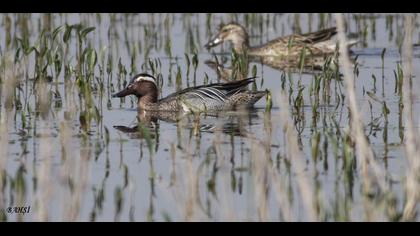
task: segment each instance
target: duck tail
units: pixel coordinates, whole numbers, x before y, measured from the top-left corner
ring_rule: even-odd
[[[335,51],[338,45],[338,43],[337,41],[329,40],[330,41],[320,42],[315,45],[318,46],[322,48],[325,48],[330,51],[333,52]],[[346,43],[346,47],[349,51],[351,48],[352,47],[360,42],[359,40],[351,39],[353,40],[348,40]]]
[[[268,92],[266,91],[248,91],[249,100],[248,105],[251,106],[252,106],[257,102],[263,97],[267,95]]]
[[[243,91],[247,91],[247,87],[250,83],[254,82],[256,77],[251,77],[246,79],[234,81],[218,85],[220,86],[219,89],[224,90],[227,92],[226,96],[230,96],[239,92]]]
[[[315,32],[311,32],[303,35],[303,36],[307,37],[307,41],[311,43],[315,43],[324,41],[328,40],[337,33],[336,27],[333,27],[329,28]]]
[[[242,88],[253,82],[254,82],[257,77],[251,77],[242,80],[238,80],[222,84],[222,86],[225,88],[223,89],[232,90]]]
[[[268,90],[264,90],[266,91],[260,91],[252,92],[254,95],[256,99],[255,103],[257,101],[268,94]]]

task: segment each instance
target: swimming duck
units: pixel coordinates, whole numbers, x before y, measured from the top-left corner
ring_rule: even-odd
[[[255,81],[255,77],[227,83],[217,83],[187,88],[169,95],[166,97],[158,100],[158,91],[156,79],[151,75],[145,73],[141,73],[133,77],[125,89],[111,96],[114,97],[124,97],[128,95],[135,95],[138,99],[138,105],[139,109],[149,111],[172,111],[195,112],[230,110],[236,109],[240,107],[250,107],[266,94],[266,91],[250,91],[246,89],[247,85]]]
[[[311,55],[316,56],[335,53],[337,43],[329,39],[337,33],[336,27],[329,28],[314,32],[299,35],[295,34],[277,38],[268,42],[264,45],[253,47],[249,46],[249,38],[245,28],[238,24],[234,23],[230,23],[221,27],[219,33],[208,42],[205,46],[208,49],[216,46],[226,41],[230,41],[233,45],[234,50],[238,53],[243,54],[245,50],[249,56],[269,56],[282,57],[286,56],[293,57],[300,57],[303,48]],[[348,41],[348,48],[359,41]]]

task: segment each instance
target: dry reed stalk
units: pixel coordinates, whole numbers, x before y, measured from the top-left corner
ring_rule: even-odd
[[[72,221],[77,221],[79,216],[83,200],[84,193],[86,189],[88,183],[89,171],[89,160],[91,156],[92,151],[88,140],[80,148],[80,154],[76,160],[76,166],[75,164],[76,169],[72,170],[73,178],[75,185],[75,190],[70,197],[72,198],[70,204],[72,207],[70,216]]]
[[[60,177],[63,188],[62,189],[64,195],[62,199],[63,207],[63,213],[62,211],[64,221],[76,221],[80,220],[80,211],[86,186],[88,182],[89,168],[89,161],[91,153],[90,141],[88,137],[81,137],[81,143],[79,153],[78,155],[71,146],[72,129],[70,120],[74,119],[79,109],[76,100],[77,88],[71,82],[65,89],[65,105],[68,117],[60,122],[59,136],[61,148],[61,158],[62,162],[60,172]]]
[[[272,129],[271,114],[269,114],[270,118],[268,127],[265,127],[266,137],[263,141],[259,140],[256,136],[251,133],[247,133],[246,136],[251,142],[251,151],[252,159],[256,160],[253,170],[256,174],[256,180],[254,183],[258,191],[255,191],[256,197],[256,202],[259,206],[259,215],[261,220],[268,220],[267,211],[268,211],[267,198],[266,192],[264,188],[269,186],[275,190],[275,199],[276,199],[283,218],[286,221],[292,221],[295,219],[292,212],[290,205],[285,194],[287,192],[286,187],[281,180],[282,178],[278,171],[271,161],[271,139]],[[276,116],[275,123],[280,123],[280,117]],[[262,199],[262,202],[258,202],[258,199]],[[266,120],[269,117],[265,117]]]
[[[195,195],[193,179],[193,173],[192,160],[191,149],[189,145],[185,145],[179,144],[185,149],[184,153],[185,169],[182,176],[184,180],[183,184],[187,191],[183,194],[185,206],[184,204],[184,216],[186,221],[194,221],[195,199]],[[185,123],[188,121],[184,118],[179,121],[178,125],[180,130],[180,127],[184,127]],[[183,139],[185,136],[181,129],[178,139],[179,138],[178,142],[183,142]]]
[[[5,171],[5,167],[7,163],[8,151],[8,125],[9,115],[2,115],[0,118],[0,189],[3,190],[3,181],[2,181],[5,177],[6,172]],[[4,206],[5,201],[3,193],[3,191],[1,195],[0,193],[0,209],[5,209],[5,204]],[[5,114],[3,110],[3,108],[0,112],[1,113]]]
[[[181,216],[183,216],[185,221],[198,221],[197,213],[199,197],[199,176],[194,173],[193,155],[189,144],[186,148],[182,144],[183,140],[183,134],[181,129],[180,138],[178,141],[181,147],[185,148],[182,152],[183,158],[177,158],[177,148],[175,143],[171,142],[170,155],[172,162],[169,181],[167,181],[160,179],[156,184],[161,187],[161,191],[168,194],[161,195],[168,197],[169,201],[173,202]],[[184,118],[179,120],[178,124],[179,130],[186,125],[187,120]]]
[[[319,217],[316,210],[315,199],[313,198],[314,192],[311,186],[309,178],[305,175],[304,170],[303,154],[299,147],[297,140],[298,135],[295,130],[290,119],[289,106],[287,102],[287,97],[282,90],[278,95],[279,106],[283,108],[280,111],[280,119],[283,124],[285,134],[286,132],[287,146],[287,155],[292,163],[292,167],[296,174],[299,189],[303,203],[308,213],[309,221],[319,221]]]
[[[80,155],[77,160],[76,170],[73,170],[73,175],[78,177],[73,178],[75,186],[75,191],[71,196],[72,198],[70,204],[72,206],[71,210],[70,219],[71,221],[75,221],[79,220],[79,216],[84,194],[88,181],[89,165],[89,161],[91,153],[91,149],[89,143],[84,143],[80,148]]]
[[[259,221],[267,221],[269,216],[268,215],[268,205],[267,198],[268,200],[267,190],[268,186],[269,188],[268,181],[268,166],[267,155],[265,155],[265,150],[261,147],[260,143],[252,142],[251,145],[251,153],[254,164],[251,166],[253,167],[252,171],[255,176],[254,182],[255,188],[255,199],[258,213]]]
[[[198,178],[195,175],[193,169],[193,165],[192,161],[193,157],[191,154],[190,145],[187,145],[186,160],[186,186],[187,194],[185,214],[187,222],[188,221],[195,221],[196,219],[196,210],[197,206],[196,202],[197,196],[196,192],[198,191],[196,188],[197,184],[196,182]]]
[[[39,183],[36,192],[37,212],[38,210],[37,219],[39,221],[49,221],[48,215],[49,203],[51,197],[52,189],[52,185],[51,177],[52,173],[51,166],[51,159],[54,157],[51,155],[52,151],[52,145],[53,141],[51,137],[51,131],[49,130],[47,122],[43,121],[42,120],[41,125],[45,131],[40,135],[45,136],[40,138],[39,157],[40,166],[36,170],[36,174],[38,182]]]
[[[223,145],[222,134],[222,129],[216,129],[214,138],[213,143],[215,148],[216,156],[217,160],[219,160],[218,166],[219,172],[219,178],[226,181],[222,181],[221,191],[219,196],[221,201],[220,205],[222,217],[222,220],[227,221],[234,221],[239,220],[235,214],[234,205],[231,200],[233,197],[233,193],[229,187],[229,181],[227,181],[230,177],[227,170],[228,170],[230,165],[229,161],[231,157],[226,153],[231,153],[222,150],[220,145]],[[224,124],[219,124],[222,125]]]
[[[275,196],[277,201],[278,201],[279,207],[282,214],[282,218],[286,221],[291,222],[291,221],[295,221],[295,217],[292,211],[290,204],[287,200],[286,190],[286,186],[284,184],[281,180],[282,177],[280,175],[273,165],[271,168],[268,168],[272,183],[272,186],[276,194]]]
[[[176,164],[177,157],[176,159],[176,144],[171,142],[170,153],[172,161],[172,167],[169,184],[167,186],[172,189],[173,201],[174,202],[178,202],[176,203],[182,202],[182,196],[178,186],[180,185],[180,176],[182,175],[182,171],[178,170],[180,165]],[[178,212],[182,212],[183,208],[182,210],[181,204],[175,204],[178,210]],[[166,190],[166,186],[163,186],[162,190]]]
[[[19,62],[16,65],[13,61],[13,54],[7,51],[1,60],[0,65],[1,75],[0,77],[2,80],[0,84],[0,189],[4,188],[2,180],[5,178],[7,161],[8,157],[9,141],[9,127],[10,121],[13,121],[13,115],[12,111],[14,107],[13,97],[16,90],[16,86],[19,84],[19,80],[24,73],[23,72],[26,64]],[[4,194],[0,194],[0,209],[5,209],[4,207],[5,199],[3,198]],[[23,217],[22,215],[17,215],[17,221],[22,221]],[[20,200],[23,200],[20,198],[26,196],[18,196],[18,203],[21,204]],[[22,162],[23,166],[27,163]]]
[[[181,160],[179,164],[175,164],[177,150],[176,149],[176,144],[172,143],[171,148],[171,158],[173,162],[171,178],[167,186],[163,186],[162,190],[167,192],[167,187],[171,188],[175,204],[178,210],[183,216],[185,221],[197,221],[196,213],[197,206],[198,190],[197,183],[198,179],[194,172],[193,161],[193,156],[192,152],[190,145],[181,145],[184,141],[184,134],[181,127],[184,127],[187,121],[184,116],[184,118],[179,120],[177,125],[179,130],[178,143],[182,148],[186,148],[183,150],[184,158],[180,159]],[[159,181],[158,184],[162,186],[165,181]],[[180,165],[183,168],[179,168]],[[183,189],[187,189],[184,192]],[[175,173],[179,173],[178,175]]]
[[[47,122],[42,120],[40,126],[44,130],[41,135],[39,143],[39,158],[40,166],[36,170],[36,175],[38,182],[38,186],[36,190],[37,216],[37,221],[48,221],[48,211],[51,194],[53,185],[51,179],[52,172],[51,169],[51,159],[53,158],[52,151],[52,145],[53,141],[51,137],[51,132],[46,132],[49,131]]]
[[[60,170],[60,177],[62,186],[68,187],[71,176],[71,170],[75,169],[75,165],[74,154],[70,146],[71,140],[71,130],[69,126],[66,121],[62,121],[60,124],[59,134],[60,138],[61,150],[61,158],[62,162]],[[67,189],[63,189],[63,196],[62,200],[63,206],[63,218],[65,221],[69,221],[73,218],[71,216],[72,214],[72,206],[68,203],[71,202],[71,193],[67,193]]]
[[[12,99],[14,88],[14,84],[16,79],[12,72],[8,66],[10,63],[7,57],[4,55],[3,62],[4,64],[2,65],[4,70],[1,76],[2,77],[2,81],[0,89],[0,144],[0,190],[3,190],[3,180],[5,177],[6,171],[6,167],[8,156],[9,134],[8,128],[9,126],[9,122],[12,117],[8,103]],[[5,202],[4,195],[0,193],[0,209],[5,209]]]
[[[61,168],[61,175],[63,186],[70,189],[64,189],[65,195],[62,199],[63,207],[63,217],[64,221],[80,221],[80,211],[84,195],[88,181],[89,167],[89,161],[91,154],[91,149],[88,143],[81,145],[79,155],[72,152],[69,143],[65,143],[63,148],[66,155]],[[64,141],[69,140],[71,134],[70,127],[62,122],[60,129],[60,135],[62,146]]]
[[[62,190],[63,197],[62,198],[63,208],[62,216],[65,221],[69,221],[73,219],[74,213],[73,205],[68,203],[72,202],[72,191],[67,189],[69,187],[70,181],[73,181],[72,177],[74,169],[75,169],[76,155],[71,147],[71,128],[68,121],[64,119],[60,122],[59,133],[59,137],[61,148],[61,161],[62,161],[60,169],[60,181],[63,187]],[[65,90],[64,103],[68,114],[70,115],[69,119],[72,119],[75,115],[77,109],[75,105],[74,90],[73,84],[69,83],[69,86],[65,86]]]
[[[175,164],[176,156],[176,149],[175,144],[172,143],[170,155],[173,162],[172,167],[170,181],[165,185],[165,181],[160,181],[159,185],[163,187],[162,191],[167,192],[166,186],[172,188],[172,194],[174,198],[173,202],[181,203],[183,204],[176,204],[178,210],[184,217],[184,221],[195,221],[210,220],[200,205],[200,196],[199,189],[200,179],[199,173],[200,166],[196,170],[194,167],[194,159],[191,142],[194,139],[189,139],[188,145],[179,144],[186,150],[182,150],[182,155],[181,162]],[[215,133],[214,144],[217,158],[222,158],[224,161],[223,155],[218,144],[221,143],[220,138],[221,132],[217,130]],[[230,220],[234,219],[227,209],[232,204],[225,204],[226,207],[219,207],[223,212],[227,213],[225,218]],[[178,127],[185,127],[187,120],[185,117],[178,122]],[[199,126],[193,127],[195,135],[199,134]],[[183,141],[184,134],[181,131],[178,142]],[[226,197],[222,199],[222,204],[226,202]],[[222,179],[227,179],[228,175],[224,175]],[[223,191],[224,194],[229,191]]]
[[[404,131],[405,135],[405,148],[408,165],[408,171],[406,179],[406,190],[407,198],[403,212],[403,220],[407,221],[415,219],[417,211],[417,205],[420,199],[420,188],[419,184],[420,174],[420,153],[418,147],[419,144],[416,130],[413,124],[412,109],[412,88],[410,84],[412,69],[412,53],[413,49],[412,44],[412,36],[414,27],[413,22],[414,21],[413,16],[407,14],[405,17],[404,27],[405,31],[402,55],[403,57],[403,98],[405,123],[405,127]]]
[[[344,22],[342,14],[336,12],[335,16],[337,24],[337,28],[339,44],[339,61],[343,70],[345,86],[345,90],[347,93],[347,101],[349,105],[351,116],[351,130],[350,134],[356,145],[357,153],[357,157],[361,166],[364,184],[364,188],[366,192],[370,192],[373,182],[373,181],[369,174],[369,164],[372,169],[375,176],[376,181],[384,192],[388,191],[388,187],[385,182],[385,175],[375,160],[373,150],[372,150],[364,133],[364,129],[361,117],[357,105],[354,81],[352,80],[351,66],[346,45],[346,39],[344,27]]]
[[[40,166],[36,170],[36,174],[38,182],[38,186],[36,190],[37,214],[37,221],[48,221],[48,209],[52,191],[52,186],[53,184],[51,179],[52,173],[52,167],[51,162],[53,157],[52,153],[53,149],[52,148],[53,144],[52,133],[49,127],[49,121],[46,115],[48,108],[48,96],[49,92],[47,91],[45,82],[40,81],[40,83],[36,92],[39,99],[39,108],[41,112],[41,118],[40,122],[40,126],[42,130],[40,134],[39,160]]]
[[[281,182],[282,177],[279,173],[275,166],[272,164],[273,165],[268,168],[267,168],[271,181],[271,185],[275,192],[275,196],[282,214],[282,218],[286,221],[294,221],[295,218],[293,214],[292,210],[290,206],[290,202],[288,202],[286,192],[286,187],[282,181]],[[280,117],[276,116],[275,118],[275,122],[273,123],[280,123]],[[271,138],[266,140],[266,142],[270,142],[271,145],[271,142]],[[272,147],[268,143],[267,146],[268,144],[270,148]]]

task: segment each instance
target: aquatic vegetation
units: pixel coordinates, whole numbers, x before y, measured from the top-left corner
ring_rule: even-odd
[[[248,13],[164,14],[66,14],[5,14],[1,17],[0,65],[0,221],[364,221],[419,221],[419,143],[417,72],[414,65],[418,64],[419,18],[410,14],[339,14],[321,13],[297,14]],[[158,116],[138,111],[136,98],[111,99],[112,94],[126,87],[130,78],[141,71],[155,76],[160,98],[189,87],[252,77],[256,78],[247,88],[252,91],[266,91],[266,98],[259,101],[253,109],[242,109],[215,114],[205,113],[180,116],[169,113]],[[305,45],[296,55],[294,69],[253,59],[248,52],[238,53],[227,44],[208,52],[203,45],[219,30],[219,26],[234,21],[248,29],[249,45],[261,45],[278,36],[317,31],[337,26],[339,43],[344,46],[351,37],[361,41],[349,53],[341,47],[332,54],[315,61]],[[28,207],[31,212],[18,214],[7,212],[8,207]],[[291,37],[287,44],[290,51],[294,43]]]

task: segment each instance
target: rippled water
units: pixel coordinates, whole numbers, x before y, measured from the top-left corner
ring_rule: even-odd
[[[402,211],[405,199],[404,183],[407,170],[407,162],[402,145],[402,132],[400,102],[401,96],[396,90],[394,71],[401,60],[399,49],[404,23],[404,15],[358,14],[346,14],[348,36],[357,35],[361,42],[352,51],[357,58],[359,74],[355,79],[358,105],[362,115],[366,134],[374,150],[377,162],[390,177],[387,181],[392,188],[387,194],[363,193],[363,179],[359,165],[349,166],[341,138],[349,129],[349,110],[341,95],[345,93],[344,85],[336,80],[331,81],[331,98],[329,104],[322,99],[317,109],[317,120],[313,119],[313,98],[309,93],[315,75],[294,73],[289,75],[258,63],[251,63],[249,71],[256,65],[258,90],[269,89],[273,95],[273,107],[270,113],[265,110],[266,100],[262,98],[251,111],[230,112],[218,117],[204,115],[198,120],[191,116],[184,117],[178,121],[159,120],[155,126],[139,130],[134,128],[138,125],[136,99],[131,97],[123,99],[111,98],[111,94],[119,90],[137,72],[152,72],[147,60],[160,60],[161,67],[156,70],[162,75],[162,97],[185,87],[218,81],[216,73],[203,62],[214,59],[212,52],[230,52],[229,44],[207,51],[203,46],[217,30],[219,23],[235,21],[245,25],[251,37],[250,45],[258,45],[276,37],[294,32],[304,33],[336,25],[332,15],[306,14],[51,14],[51,28],[79,23],[97,28],[87,36],[86,44],[98,52],[98,61],[95,70],[96,84],[103,80],[104,90],[93,91],[92,97],[99,114],[98,121],[91,120],[88,135],[83,135],[83,122],[80,116],[85,100],[81,99],[75,83],[64,83],[64,68],[58,76],[53,73],[54,67],[49,67],[53,80],[46,88],[60,93],[61,99],[52,100],[44,118],[34,111],[36,100],[32,90],[35,61],[34,56],[29,56],[26,68],[14,68],[22,86],[18,98],[23,101],[27,95],[31,111],[22,118],[22,109],[5,110],[3,89],[0,118],[8,120],[4,144],[7,155],[2,154],[3,172],[2,207],[31,206],[31,212],[24,215],[5,213],[6,221],[66,220],[87,221],[180,221],[187,220],[220,221],[227,220],[256,221],[309,220],[305,199],[299,187],[300,176],[306,177],[310,196],[316,202],[319,220],[335,221],[392,220]],[[288,152],[291,147],[285,136],[284,123],[280,116],[282,109],[288,109],[304,156],[289,157]],[[42,14],[26,15],[31,44],[38,38],[46,21]],[[69,43],[68,56],[69,64],[76,68],[77,60],[77,42],[74,33]],[[188,77],[185,53],[191,58],[195,47],[199,61],[194,82],[194,68],[191,64]],[[413,49],[413,81],[420,75],[419,47]],[[382,105],[367,95],[369,91],[385,101],[389,110],[388,123],[384,121]],[[3,60],[8,52],[13,58],[17,45],[7,46],[3,38],[1,44]],[[279,94],[283,84],[291,106],[285,107],[279,103]],[[415,94],[413,107],[415,127],[418,128],[419,99]],[[21,24],[11,25],[11,37],[22,37]],[[2,14],[3,22],[8,16],[12,23],[18,22],[24,15]],[[304,106],[292,108],[301,87]],[[415,27],[413,44],[419,41],[419,29]],[[230,65],[230,53],[218,54],[220,60],[225,57]],[[312,152],[318,135],[319,141],[317,155]],[[386,48],[383,69],[381,57],[382,48]],[[395,209],[388,200],[387,196],[394,196]],[[0,35],[6,35],[6,25],[2,24]],[[107,72],[108,59],[114,68]],[[128,75],[118,73],[123,66]],[[4,72],[1,78],[9,78],[11,74]],[[176,81],[179,69],[182,81]],[[75,82],[75,76],[71,75],[67,80]]]

